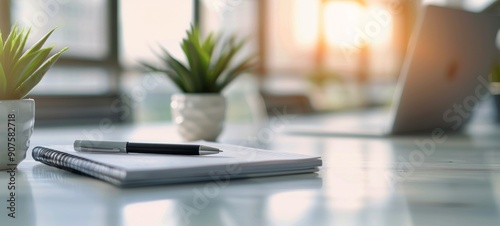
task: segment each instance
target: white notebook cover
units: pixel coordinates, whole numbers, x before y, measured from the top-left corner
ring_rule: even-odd
[[[314,172],[318,170],[322,163],[321,158],[317,156],[309,156],[285,152],[265,150],[232,145],[204,142],[203,144],[221,149],[224,152],[213,155],[196,156],[182,155],[140,154],[100,154],[75,152],[72,145],[62,146],[38,146],[34,148],[32,154],[34,159],[49,165],[94,177],[111,183],[115,185],[124,187],[191,182],[213,180],[220,178],[242,178]]]

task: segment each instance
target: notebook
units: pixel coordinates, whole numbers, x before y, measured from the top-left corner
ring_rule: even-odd
[[[224,152],[214,155],[197,156],[179,155],[141,154],[101,154],[76,152],[71,145],[45,146],[37,146],[33,148],[32,155],[34,159],[47,165],[96,178],[120,187],[129,187],[205,181],[226,181],[230,179],[257,177],[316,172],[322,164],[321,158],[317,156],[310,156],[292,153],[257,149],[233,145],[203,142],[203,144],[221,149]]]

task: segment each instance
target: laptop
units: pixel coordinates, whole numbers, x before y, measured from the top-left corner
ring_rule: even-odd
[[[405,57],[391,107],[388,111],[378,110],[332,114],[320,114],[295,117],[287,128],[287,133],[366,136],[395,135],[431,131],[437,128],[445,130],[458,131],[466,124],[472,113],[474,106],[489,95],[489,74],[497,49],[495,44],[500,25],[500,18],[494,15],[474,13],[431,5],[426,5],[418,20]]]

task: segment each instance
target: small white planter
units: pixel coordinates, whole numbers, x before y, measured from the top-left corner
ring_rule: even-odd
[[[225,118],[226,104],[225,98],[219,94],[176,94],[171,97],[172,120],[173,120],[177,127],[178,132],[185,141],[191,141],[200,140],[215,141],[221,132],[222,132]]]
[[[30,138],[33,132],[35,116],[35,102],[31,99],[25,99],[23,100],[0,100],[0,170],[4,170],[13,168],[23,160],[25,159],[27,150],[28,150],[30,142]]]

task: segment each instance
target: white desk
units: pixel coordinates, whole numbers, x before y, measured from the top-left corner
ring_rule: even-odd
[[[319,174],[307,174],[231,181],[215,190],[204,191],[208,183],[199,183],[127,189],[120,189],[103,182],[50,167],[29,159],[20,164],[16,177],[16,220],[7,218],[7,186],[8,174],[4,171],[0,172],[0,225],[60,226],[166,225],[303,225],[307,226],[330,225],[427,225],[500,225],[499,205],[500,201],[500,127],[496,125],[475,124],[468,132],[472,136],[450,136],[446,142],[437,145],[434,153],[425,155],[421,165],[409,162],[409,156],[420,150],[413,141],[429,139],[425,136],[370,139],[364,138],[338,138],[295,136],[257,131],[261,138],[260,145],[271,149],[323,156],[324,164]],[[164,138],[179,139],[168,125],[119,126],[93,135],[108,139],[158,140]],[[36,129],[31,145],[54,143],[59,144],[70,144],[76,138],[88,138],[94,128],[69,128]],[[241,142],[230,135],[241,134],[242,128],[230,127],[225,132],[221,140],[237,144]]]

